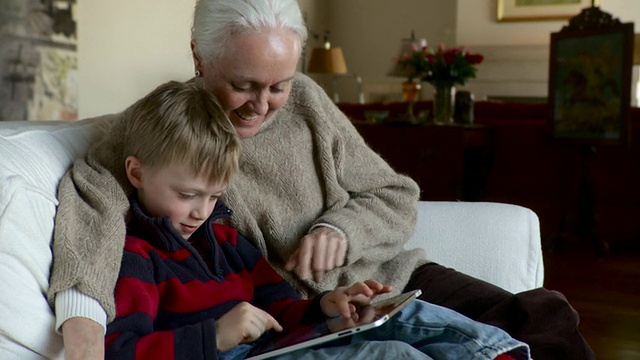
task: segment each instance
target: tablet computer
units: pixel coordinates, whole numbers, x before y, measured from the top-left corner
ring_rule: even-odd
[[[341,317],[331,318],[319,324],[303,327],[281,336],[276,336],[271,342],[254,346],[247,356],[246,360],[258,360],[265,359],[342,338],[377,327],[383,324],[421,294],[421,290],[414,290],[359,308],[353,319],[347,320]]]

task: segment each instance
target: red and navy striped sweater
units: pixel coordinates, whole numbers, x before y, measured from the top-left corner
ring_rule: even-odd
[[[212,223],[216,218],[230,215],[231,211],[219,203],[209,219],[190,238],[191,243],[187,241],[173,229],[169,218],[153,218],[145,216],[136,202],[131,201],[133,217],[128,225],[127,235],[121,268],[115,291],[116,317],[107,327],[106,344],[106,357],[114,359],[217,359],[215,321],[239,303],[247,302],[270,313],[283,327],[286,331],[318,320],[322,315],[318,300],[301,300],[299,295],[268,263],[256,248],[230,227]]]

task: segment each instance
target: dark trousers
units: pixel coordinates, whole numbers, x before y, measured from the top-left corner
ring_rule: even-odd
[[[501,328],[517,339],[526,343],[530,346],[532,358],[536,360],[562,359],[567,360],[572,359],[581,360],[596,359],[594,354],[578,330],[579,316],[561,293],[541,288],[516,294],[512,294],[496,286],[434,263],[428,263],[415,270],[405,290],[422,289],[422,300],[452,309],[472,319]]]

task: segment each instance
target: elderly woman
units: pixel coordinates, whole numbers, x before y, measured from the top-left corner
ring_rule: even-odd
[[[514,337],[529,344],[535,359],[588,359],[594,356],[577,329],[578,316],[561,294],[543,289],[514,295],[488,284],[427,261],[420,250],[405,251],[402,246],[413,230],[419,189],[411,179],[397,174],[366,145],[355,129],[318,86],[295,69],[306,39],[306,29],[296,0],[199,0],[196,4],[191,44],[197,83],[216,95],[243,140],[241,171],[222,200],[234,210],[231,224],[252,240],[276,269],[303,294],[310,295],[370,277],[394,286],[396,291],[422,288],[424,300],[453,309],[474,319],[503,328]],[[113,292],[118,273],[125,236],[125,221],[131,190],[121,165],[122,127],[121,115],[114,115],[108,136],[90,150],[85,161],[77,162],[60,184],[58,212],[54,240],[54,258],[49,299],[55,303],[58,326],[63,333],[68,358],[101,358],[103,349],[102,337],[105,325],[115,314]]]

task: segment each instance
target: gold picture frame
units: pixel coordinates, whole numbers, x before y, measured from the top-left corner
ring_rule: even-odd
[[[497,19],[499,22],[520,21],[562,20],[568,19],[580,13],[582,9],[592,6],[599,6],[600,0],[497,0]]]

